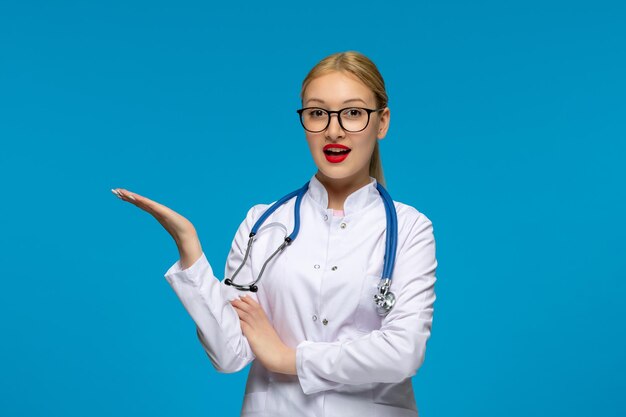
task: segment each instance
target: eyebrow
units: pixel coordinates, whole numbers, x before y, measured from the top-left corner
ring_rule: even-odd
[[[353,98],[345,101],[342,103],[345,104],[351,102],[359,101],[367,105],[367,103],[363,100],[359,98]],[[311,101],[318,102],[324,104],[326,103],[322,100],[317,98],[311,98],[306,101],[308,102],[313,102]]]

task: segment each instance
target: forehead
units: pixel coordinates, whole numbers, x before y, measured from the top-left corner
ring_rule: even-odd
[[[334,71],[315,78],[311,80],[304,93],[303,98],[303,102],[312,101],[312,104],[321,102],[332,105],[339,105],[349,100],[360,99],[366,104],[370,105],[374,105],[374,92],[355,76],[346,72]]]

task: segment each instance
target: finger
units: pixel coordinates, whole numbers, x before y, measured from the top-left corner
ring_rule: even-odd
[[[250,315],[250,313],[242,308],[240,304],[233,304],[233,307],[238,315],[240,319],[245,320],[249,319]]]
[[[132,203],[136,205],[140,206],[145,209],[150,208],[154,208],[157,203],[151,200],[136,193],[130,192],[129,190],[121,188],[115,188],[110,190],[119,197],[124,200]]]
[[[231,303],[231,304],[233,307],[235,311],[238,316],[240,315],[240,311],[241,311],[237,306]]]
[[[122,200],[127,200],[127,195],[126,195],[119,189],[111,189],[112,193]]]
[[[113,189],[111,189],[112,192],[119,197],[124,200],[129,201],[134,203],[136,200],[135,194],[123,189],[117,188]]]
[[[247,296],[242,298],[242,303],[246,310],[251,312],[264,311],[259,303],[255,301],[252,297]]]
[[[241,321],[241,328],[243,333],[247,336],[249,333],[251,329],[251,327],[245,322]]]
[[[250,312],[252,309],[252,307],[244,302],[244,298],[240,299],[236,299],[231,301],[232,304],[238,308],[244,311]]]
[[[249,324],[252,324],[251,316],[247,313],[245,311],[239,310],[238,311],[236,310],[239,318],[240,320]]]
[[[119,196],[123,200],[131,203],[153,215],[160,222],[162,222],[164,218],[176,213],[167,207],[155,201],[141,195],[134,193],[122,188],[116,188],[111,190],[115,194]]]
[[[254,307],[259,306],[259,303],[255,301],[253,297],[249,296],[243,296],[241,299],[241,300],[249,305]]]

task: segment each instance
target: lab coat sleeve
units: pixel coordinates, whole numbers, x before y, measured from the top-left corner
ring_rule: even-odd
[[[437,263],[435,253],[435,243],[432,222],[420,212],[404,244],[397,254],[392,279],[391,290],[396,296],[396,304],[383,320],[380,329],[350,340],[335,342],[319,342],[303,341],[296,347],[296,370],[303,392],[309,394],[337,388],[342,384],[397,383],[415,375],[425,359],[426,344],[430,336],[435,296],[434,288]]]
[[[238,296],[237,290],[225,284],[216,277],[204,253],[200,257],[194,264],[183,270],[179,260],[169,268],[164,276],[196,324],[196,335],[216,370],[223,373],[231,373],[239,371],[255,358],[248,342],[242,332],[239,317],[229,301]],[[225,265],[225,277],[232,277],[232,273],[242,262],[256,212],[256,205],[249,210],[245,220],[241,223],[235,236]],[[246,264],[237,277],[237,281],[244,282],[250,272],[249,268]]]

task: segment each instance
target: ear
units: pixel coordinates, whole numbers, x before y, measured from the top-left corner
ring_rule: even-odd
[[[386,135],[389,127],[390,117],[390,110],[387,106],[385,109],[380,112],[377,136],[378,139],[383,139]]]

